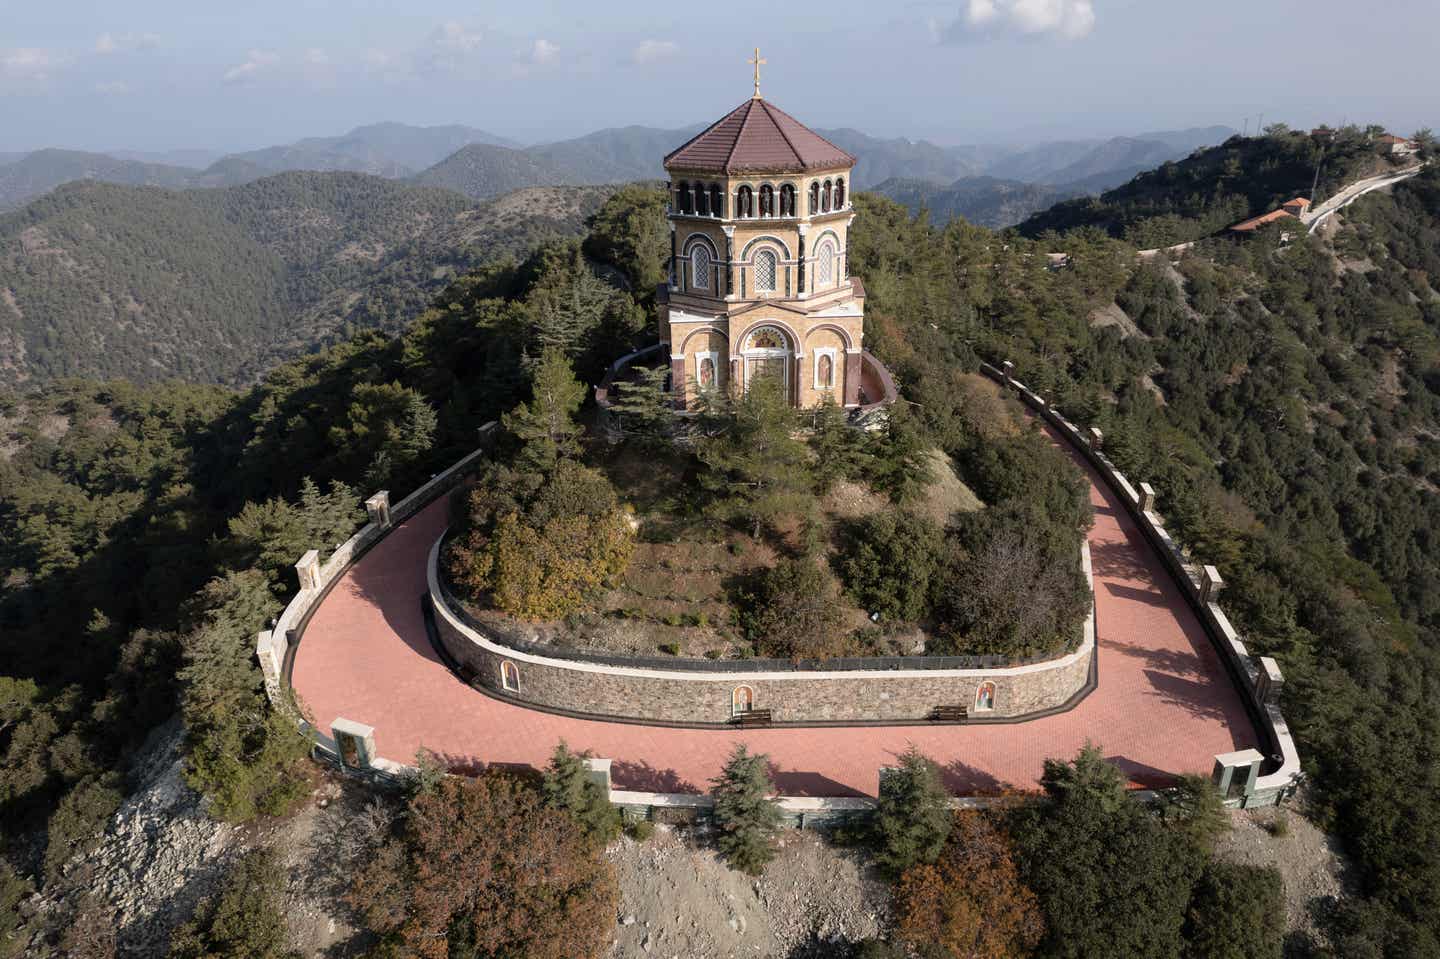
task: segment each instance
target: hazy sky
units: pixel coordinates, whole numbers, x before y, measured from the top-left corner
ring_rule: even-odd
[[[249,148],[339,132],[366,122],[463,123],[528,142],[630,124],[676,127],[714,119],[750,95],[749,49],[758,44],[766,59],[761,92],[811,125],[959,143],[1118,134],[1220,123],[1240,128],[1247,115],[1299,124],[1372,120],[1406,133],[1440,121],[1440,0],[958,0],[944,4],[837,0],[824,4],[742,0],[716,5],[632,1],[465,3],[448,0],[246,0],[221,4],[215,0],[0,0],[0,153],[54,145],[86,149]]]

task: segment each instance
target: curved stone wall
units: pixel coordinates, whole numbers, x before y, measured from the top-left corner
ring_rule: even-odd
[[[774,723],[903,723],[931,721],[940,707],[966,706],[971,721],[1010,721],[1065,708],[1089,691],[1095,643],[1093,609],[1086,621],[1083,643],[1074,653],[1043,663],[1001,669],[702,672],[614,666],[538,655],[511,648],[469,626],[449,606],[438,583],[439,540],[428,555],[428,585],[439,643],[465,676],[494,695],[528,705],[600,718],[657,723],[721,725],[734,721],[736,697],[758,710],[769,710]],[[1091,575],[1088,547],[1081,553],[1087,578]]]

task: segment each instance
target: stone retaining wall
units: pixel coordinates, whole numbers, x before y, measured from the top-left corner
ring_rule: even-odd
[[[1200,622],[1215,645],[1257,721],[1257,729],[1267,741],[1268,755],[1255,754],[1254,762],[1270,767],[1270,771],[1260,775],[1258,768],[1249,768],[1245,786],[1226,798],[1233,805],[1251,806],[1282,803],[1293,790],[1301,772],[1298,751],[1278,704],[1283,678],[1276,662],[1268,657],[1252,657],[1216,600],[1223,583],[1214,567],[1193,565],[1164,526],[1162,517],[1155,511],[1155,491],[1144,482],[1137,489],[1103,453],[1103,434],[1097,429],[1084,430],[1069,421],[1045,399],[1014,378],[1013,364],[1006,362],[1003,369],[982,362],[981,372],[1009,387],[1085,457],[1116,493],[1195,611]],[[1217,756],[1216,783],[1241,782],[1233,773],[1240,763],[1250,761],[1248,753]]]
[[[965,706],[973,721],[1014,720],[1064,708],[1087,692],[1095,646],[1093,603],[1080,648],[1068,655],[1037,664],[994,669],[857,669],[829,671],[697,671],[619,666],[580,661],[518,650],[468,624],[451,606],[438,580],[439,540],[430,552],[427,572],[438,640],[466,677],[496,696],[523,704],[597,718],[677,724],[724,725],[735,720],[734,697],[747,698],[755,710],[770,710],[774,723],[910,723],[930,720],[938,707]],[[992,709],[976,709],[982,684],[993,684]],[[1088,545],[1082,545],[1082,562],[1088,582],[1091,575]]]

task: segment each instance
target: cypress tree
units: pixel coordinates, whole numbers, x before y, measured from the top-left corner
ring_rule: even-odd
[[[953,824],[953,816],[949,806],[949,795],[941,782],[937,765],[912,745],[901,757],[899,767],[882,779],[874,823],[875,836],[878,849],[876,861],[895,876],[917,863],[934,863],[943,849]]]
[[[569,814],[591,838],[602,844],[614,839],[620,832],[620,818],[618,810],[611,804],[600,786],[583,763],[590,753],[575,754],[562,739],[556,748],[544,775],[542,789],[548,804]]]

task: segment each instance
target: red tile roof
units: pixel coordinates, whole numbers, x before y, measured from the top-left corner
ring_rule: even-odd
[[[1265,214],[1236,224],[1230,228],[1231,231],[1240,232],[1251,232],[1282,218],[1294,216],[1288,210],[1280,209]]]
[[[853,166],[855,158],[817,134],[783,111],[763,99],[751,98],[667,156],[664,162],[665,167],[729,175],[748,173],[791,173]]]

